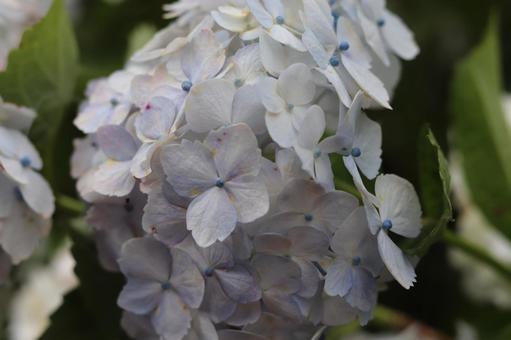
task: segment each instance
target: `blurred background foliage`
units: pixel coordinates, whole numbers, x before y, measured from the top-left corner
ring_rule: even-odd
[[[384,156],[383,171],[395,173],[410,180],[419,188],[420,184],[418,167],[420,155],[417,145],[419,138],[424,138],[424,126],[428,123],[445,154],[458,147],[452,135],[454,118],[452,112],[452,83],[457,66],[482,40],[493,12],[499,19],[501,74],[504,89],[511,93],[511,0],[388,0],[388,6],[400,15],[413,31],[421,48],[421,53],[417,59],[403,64],[402,76],[393,101],[394,111],[369,113],[382,124],[384,132]],[[76,3],[77,8],[71,9],[80,55],[80,69],[74,102],[68,105],[60,131],[57,158],[60,191],[74,197],[74,183],[69,177],[69,156],[72,150],[71,140],[79,134],[71,125],[86,84],[91,79],[107,75],[122,67],[128,55],[151,35],[153,31],[166,25],[167,21],[162,18],[162,4],[170,2],[165,0],[84,0]],[[416,320],[439,333],[453,336],[458,320],[464,320],[478,329],[481,339],[511,339],[511,313],[492,304],[474,301],[462,288],[462,275],[449,261],[446,242],[437,242],[420,262],[417,269],[418,281],[413,289],[406,291],[394,283],[381,296],[380,303],[400,312],[396,314],[386,309],[376,310],[377,322],[370,323],[369,330],[377,330],[390,326],[400,328],[410,320]],[[52,317],[53,325],[42,339],[120,339],[118,324],[119,311],[111,305],[123,280],[116,275],[103,273],[95,261],[93,244],[78,234],[71,236],[82,241],[72,252],[79,264],[76,270],[82,281],[82,288],[68,295],[64,306]],[[55,224],[53,242],[57,242],[69,231],[68,218],[60,213]],[[453,221],[448,228],[455,230],[459,227]],[[502,190],[511,192],[504,182]],[[76,329],[83,330],[78,337]],[[492,176],[487,172],[480,176]],[[510,203],[505,209],[511,209]]]

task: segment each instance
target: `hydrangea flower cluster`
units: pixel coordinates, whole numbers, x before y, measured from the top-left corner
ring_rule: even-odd
[[[21,40],[22,35],[25,30],[42,18],[48,9],[51,2],[51,0],[0,0],[0,71],[4,70],[7,65],[7,58],[10,51],[18,46]]]
[[[177,19],[135,54],[123,70],[92,82],[74,123],[87,137],[75,141],[72,169],[80,196],[91,204],[86,218],[94,228],[101,262],[107,270],[121,271],[128,280],[117,301],[125,311],[122,323],[128,334],[137,339],[309,339],[326,326],[340,325],[358,319],[363,325],[370,319],[382,283],[395,278],[405,289],[412,286],[416,276],[412,262],[398,247],[392,234],[407,238],[417,237],[421,229],[421,209],[415,190],[408,181],[392,174],[380,174],[382,128],[362,111],[369,108],[390,108],[389,100],[400,75],[400,59],[413,59],[419,51],[412,34],[398,17],[386,9],[384,0],[182,0],[166,6],[167,17]],[[340,154],[362,199],[336,189],[330,158],[331,154]],[[367,180],[375,180],[374,193],[366,187]]]
[[[7,103],[0,98],[0,281],[7,278],[11,263],[17,264],[31,255],[42,237],[48,233],[51,226],[51,218],[55,209],[53,194],[47,182],[38,172],[42,167],[42,161],[39,154],[25,134],[30,127],[36,115],[33,110]]]

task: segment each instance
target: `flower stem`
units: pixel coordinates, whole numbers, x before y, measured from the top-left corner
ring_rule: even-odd
[[[511,268],[505,265],[496,259],[486,252],[486,250],[474,244],[469,242],[456,234],[449,230],[445,230],[443,236],[444,242],[451,246],[456,248],[480,262],[485,264],[493,268],[497,272],[501,274],[504,278],[511,282]]]
[[[82,202],[74,198],[64,195],[59,195],[56,199],[57,205],[64,210],[73,213],[80,215],[84,213],[86,209],[86,205]]]

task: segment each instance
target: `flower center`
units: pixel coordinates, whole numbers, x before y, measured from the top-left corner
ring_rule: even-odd
[[[359,256],[355,256],[352,260],[352,265],[355,266],[359,266],[361,262],[361,258]]]
[[[377,23],[378,27],[383,27],[385,24],[386,23],[384,18],[381,18],[377,20]]]
[[[204,271],[204,275],[207,277],[212,277],[215,269],[213,267],[209,267]]]
[[[313,152],[313,157],[316,159],[320,157],[322,153],[320,149],[318,148],[316,148]]]
[[[167,282],[162,283],[161,286],[162,290],[164,290],[165,291],[170,289],[171,287],[171,283],[167,281]]]
[[[285,21],[284,17],[282,16],[277,16],[276,19],[275,18],[277,24],[279,25],[283,25]]]
[[[111,106],[115,107],[115,106],[119,105],[119,101],[115,98],[111,98],[113,99],[110,99],[110,102]]]
[[[356,147],[351,150],[351,155],[356,158],[361,156],[361,152],[360,148]]]
[[[393,224],[391,220],[390,220],[387,219],[383,221],[382,228],[383,230],[388,231],[393,227]]]
[[[188,92],[191,90],[193,84],[190,81],[186,80],[187,81],[183,81],[181,85],[182,90]]]
[[[346,41],[342,41],[339,46],[339,49],[342,51],[346,51],[350,48],[350,44]]]
[[[24,169],[25,168],[26,168],[30,166],[31,165],[31,161],[29,157],[27,156],[25,156],[20,159],[20,163]]]
[[[329,61],[331,66],[335,67],[339,66],[340,62],[339,58],[336,56],[332,56]]]
[[[238,78],[239,79],[235,79],[234,84],[236,88],[238,88],[242,86],[243,84],[243,80]]]
[[[304,214],[304,217],[305,221],[310,222],[313,220],[313,215],[309,213],[305,213],[307,214]]]
[[[224,180],[220,178],[218,179],[217,180],[215,184],[218,188],[223,188],[225,183],[224,184]]]

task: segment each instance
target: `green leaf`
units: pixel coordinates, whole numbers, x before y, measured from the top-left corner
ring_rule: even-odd
[[[421,132],[418,146],[419,160],[419,171],[420,195],[424,218],[424,226],[419,237],[404,243],[403,247],[407,253],[415,255],[423,256],[431,245],[441,238],[447,225],[452,219],[452,205],[450,199],[450,187],[451,181],[447,161],[434,135],[430,129],[426,127]]]
[[[124,281],[122,275],[115,273],[109,273],[103,270],[97,259],[97,252],[94,242],[87,237],[73,230],[71,233],[73,241],[72,253],[76,263],[75,272],[80,281],[80,286],[65,296],[63,305],[51,316],[51,325],[41,338],[42,340],[69,339],[83,340],[90,339],[99,339],[112,340],[127,339],[120,327],[121,311],[116,302]]]
[[[63,0],[55,0],[46,17],[32,28],[24,33],[20,47],[9,55],[7,71],[0,73],[0,95],[7,101],[33,108],[39,113],[31,132],[31,137],[40,151],[45,163],[45,173],[50,181],[55,182],[53,167],[55,166],[54,158],[57,135],[63,116],[65,108],[72,102],[78,70],[78,50],[73,30]]]
[[[481,44],[457,67],[452,85],[452,94],[450,106],[454,122],[454,146],[460,154],[462,167],[473,201],[479,206],[491,224],[497,228],[511,240],[511,136],[504,115],[502,106],[501,73],[498,21],[493,19]]]

